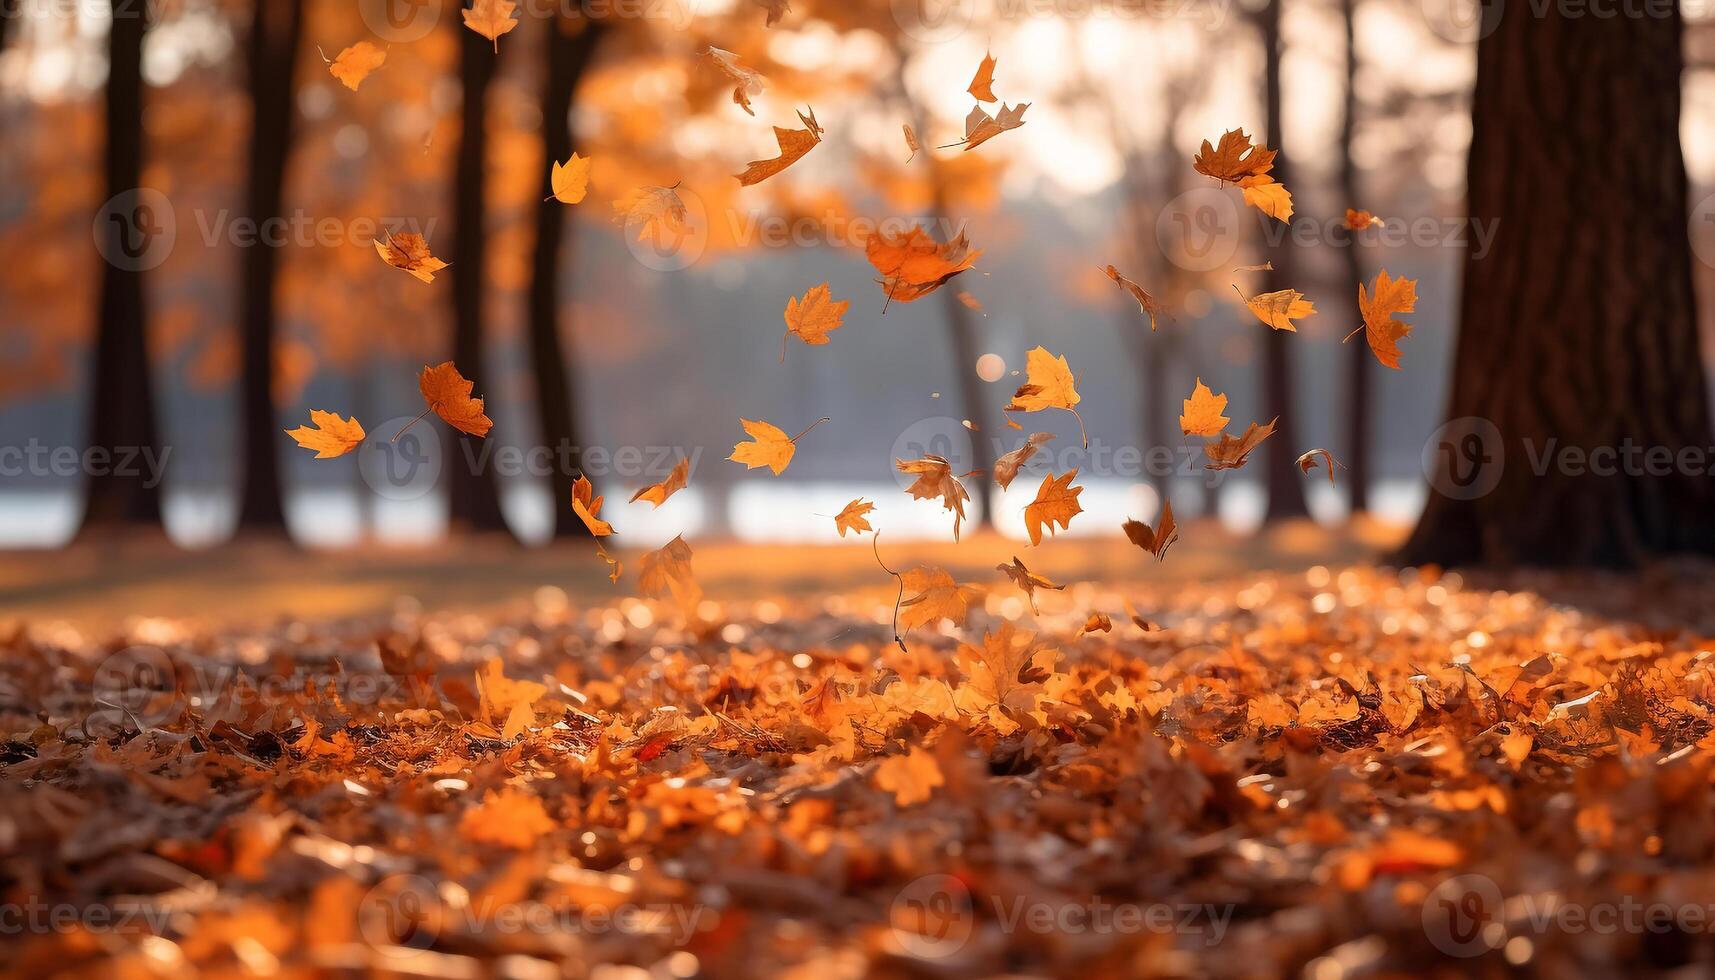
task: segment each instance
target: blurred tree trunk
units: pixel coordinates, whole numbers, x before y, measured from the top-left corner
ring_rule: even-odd
[[[499,58],[490,42],[455,18],[448,22],[460,39],[463,102],[460,139],[454,183],[455,238],[451,263],[454,322],[453,361],[480,393],[492,390],[484,351],[486,280],[486,213],[487,96]],[[507,528],[500,503],[497,479],[491,467],[470,465],[472,460],[482,461],[481,439],[447,427],[450,482],[450,519],[454,530],[469,532],[505,532]]]
[[[1346,431],[1345,447],[1350,511],[1353,516],[1368,510],[1368,488],[1370,480],[1370,446],[1373,436],[1372,414],[1373,355],[1359,337],[1347,345],[1348,399],[1345,415]],[[1359,178],[1352,150],[1356,123],[1357,101],[1355,86],[1358,56],[1354,28],[1355,0],[1341,0],[1345,47],[1343,116],[1340,134],[1340,185],[1346,208],[1360,207]],[[1358,242],[1354,233],[1345,250],[1346,275],[1343,288],[1352,313],[1351,322],[1360,323],[1356,302],[1357,288],[1366,279]]]
[[[0,52],[3,52],[10,38],[14,25],[18,18],[21,0],[0,0]]]
[[[142,469],[118,465],[140,453],[160,455],[148,346],[143,267],[163,216],[153,214],[151,205],[137,198],[143,161],[144,84],[141,70],[143,41],[149,25],[137,5],[113,0],[105,105],[107,141],[104,158],[107,204],[96,230],[104,263],[92,362],[89,449],[105,452],[111,465],[88,473],[88,494],[81,534],[136,528],[161,528],[161,494]]]
[[[1275,433],[1261,449],[1268,498],[1265,522],[1308,516],[1301,473],[1296,464],[1295,449],[1299,445],[1296,433],[1290,344],[1298,342],[1291,332],[1263,328],[1264,414],[1277,419]],[[1256,14],[1265,52],[1266,143],[1278,151],[1272,175],[1289,189],[1295,188],[1288,155],[1283,145],[1281,67],[1283,41],[1280,28],[1282,0],[1271,0]],[[1265,292],[1296,287],[1293,244],[1288,225],[1279,226],[1279,241],[1268,250],[1273,269],[1265,274]]]
[[[277,310],[275,294],[280,244],[260,240],[243,249],[239,309],[242,350],[240,388],[244,470],[237,529],[244,535],[286,536],[279,458],[281,431],[273,396]],[[259,227],[282,216],[284,185],[293,129],[296,59],[303,26],[303,0],[256,0],[249,44],[249,93],[252,115],[245,214]]]
[[[1494,226],[1493,246],[1482,256],[1467,252],[1449,418],[1481,417],[1495,428],[1446,438],[1434,450],[1443,462],[1422,519],[1398,558],[1405,563],[1514,563],[1538,565],[1631,565],[1657,553],[1715,553],[1709,450],[1714,444],[1697,327],[1687,226],[1687,180],[1679,138],[1683,25],[1677,9],[1665,17],[1499,16],[1499,5],[1485,7],[1473,104],[1473,137],[1468,164],[1469,214]]]
[[[574,139],[570,117],[578,83],[590,65],[605,28],[602,22],[559,17],[547,25],[546,75],[541,104],[546,162],[541,166],[543,202],[539,204],[528,306],[530,350],[537,392],[539,436],[554,461],[550,481],[552,496],[552,533],[554,537],[588,536],[588,531],[571,510],[572,487],[581,465],[577,398],[571,380],[572,374],[560,328],[562,296],[559,274],[564,260],[567,206],[553,198],[549,175],[553,163],[564,163],[573,151]]]
[[[972,496],[983,504],[969,524],[978,530],[991,526],[997,502],[993,485],[991,441],[997,432],[1006,431],[987,418],[982,381],[976,376],[976,362],[979,356],[975,312],[958,299],[959,287],[948,284],[937,291],[943,309],[953,363],[955,391],[964,416],[976,429],[970,433],[971,456],[970,467],[974,474],[967,479]],[[942,225],[943,233],[935,236],[941,241],[951,226],[944,174],[932,158],[929,162],[933,218]]]

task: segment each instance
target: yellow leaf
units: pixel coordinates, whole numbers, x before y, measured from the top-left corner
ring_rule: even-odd
[[[785,358],[785,340],[796,334],[806,345],[824,345],[829,343],[829,334],[843,325],[843,316],[850,305],[849,301],[832,301],[828,282],[823,283],[810,289],[802,298],[791,297],[783,315],[788,330],[783,337],[781,363]]]
[[[574,483],[572,504],[574,512],[583,522],[593,535],[598,538],[610,536],[616,533],[610,523],[598,518],[606,497],[593,495],[593,486],[586,476],[580,474]]]
[[[1230,418],[1223,414],[1229,399],[1225,394],[1216,395],[1198,377],[1192,395],[1189,399],[1183,400],[1183,413],[1180,417],[1180,424],[1184,435],[1206,437],[1213,436],[1223,431],[1230,422]]]
[[[860,535],[864,532],[873,530],[866,517],[874,508],[874,504],[860,499],[849,502],[834,519],[840,536],[843,538],[848,530]]]
[[[587,193],[591,167],[591,158],[580,157],[575,151],[566,164],[554,163],[551,173],[551,186],[554,198],[564,204],[574,205],[582,201]]]
[[[466,27],[494,43],[495,51],[498,51],[498,37],[510,32],[518,26],[519,22],[514,15],[516,4],[511,0],[473,0],[472,7],[461,12]]]
[[[1040,543],[1042,526],[1046,524],[1051,534],[1055,532],[1055,524],[1067,529],[1073,516],[1083,511],[1078,499],[1084,488],[1071,486],[1071,480],[1077,475],[1078,469],[1074,468],[1057,478],[1051,473],[1046,475],[1034,500],[1025,507],[1024,514],[1027,532],[1033,546]]]
[[[741,419],[742,426],[751,439],[735,445],[729,460],[742,463],[749,469],[768,467],[777,477],[788,467],[795,453],[797,439],[827,419],[820,420],[796,436],[789,436],[781,429],[765,421]]]
[[[387,242],[375,241],[375,247],[379,255],[387,264],[406,272],[425,283],[434,283],[436,273],[449,265],[434,257],[424,237],[419,233],[405,232],[397,235],[390,235]]]
[[[1316,313],[1313,304],[1301,293],[1291,288],[1260,294],[1245,299],[1246,306],[1259,320],[1274,329],[1296,332],[1296,327],[1293,321]]]
[[[900,472],[914,474],[917,478],[907,490],[908,494],[917,499],[941,499],[944,509],[955,513],[954,530],[955,541],[959,539],[961,523],[965,516],[964,503],[970,499],[967,491],[952,473],[950,461],[935,455],[926,455],[917,460],[896,459],[896,467]]]
[[[1064,590],[1065,586],[1056,584],[1044,576],[1031,572],[1018,557],[1014,556],[1011,563],[998,565],[996,569],[1008,575],[1027,595],[1031,603],[1032,609],[1036,609],[1035,589],[1040,588],[1059,591]]]
[[[526,726],[535,722],[535,716],[530,707],[547,692],[546,686],[538,682],[514,680],[505,675],[503,661],[498,657],[485,662],[475,675],[479,704],[485,721],[502,729],[502,737],[508,739],[516,738]]]
[[[665,598],[670,595],[689,607],[702,593],[691,571],[692,550],[680,535],[676,537],[660,549],[644,554],[640,560],[639,588],[645,595],[655,598]]]
[[[1075,410],[1081,399],[1075,387],[1076,381],[1064,356],[1056,357],[1039,345],[1027,353],[1026,382],[1017,389],[1011,402],[1003,411],[1032,412],[1053,408],[1070,411],[1077,417],[1081,434],[1083,430],[1082,420]],[[1089,443],[1086,436],[1083,440],[1086,449]]]
[[[900,602],[900,624],[905,629],[928,625],[942,619],[949,620],[955,627],[964,625],[971,604],[980,594],[975,588],[958,584],[946,570],[931,566],[922,566],[908,570],[901,575],[901,587],[911,596]]]
[[[688,485],[688,473],[690,462],[688,458],[681,458],[669,475],[665,480],[639,490],[631,499],[631,503],[640,500],[650,501],[657,509],[671,496]]]
[[[382,67],[387,59],[387,53],[370,42],[362,41],[344,49],[329,64],[330,74],[352,91],[357,91],[362,82],[374,71]]]
[[[285,432],[302,447],[316,451],[316,459],[335,458],[346,454],[360,446],[366,437],[364,429],[355,417],[345,421],[337,413],[311,410],[311,424],[318,428],[303,426]]]
[[[1286,222],[1293,213],[1293,204],[1291,195],[1283,185],[1274,181],[1268,174],[1242,178],[1239,183],[1245,203],[1282,222]]]

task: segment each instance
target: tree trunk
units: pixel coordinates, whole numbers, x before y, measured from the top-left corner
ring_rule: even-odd
[[[553,162],[566,162],[575,144],[570,119],[578,82],[590,64],[605,27],[601,22],[557,18],[547,26],[547,72],[541,103],[546,161],[541,168],[543,201],[537,210],[537,229],[528,306],[530,348],[537,391],[540,437],[554,461],[551,479],[553,502],[552,534],[556,537],[587,536],[588,531],[571,510],[572,487],[581,464],[578,440],[577,401],[570,378],[571,369],[560,330],[561,291],[559,274],[563,261],[566,206],[553,198],[549,175]]]
[[[18,18],[20,0],[0,0],[0,52],[4,51],[7,43],[10,39],[14,25]]]
[[[978,428],[970,433],[972,475],[965,480],[973,498],[981,502],[980,511],[968,521],[973,530],[991,527],[997,503],[992,483],[993,455],[990,442],[997,432],[1005,432],[992,425],[986,416],[984,393],[975,366],[979,355],[974,312],[958,299],[958,288],[950,284],[937,291],[943,309],[953,363],[954,394],[966,419]],[[945,185],[937,164],[932,158],[929,162],[933,217],[946,228],[950,213],[946,202]]]
[[[241,397],[244,471],[238,521],[240,534],[286,536],[279,454],[281,429],[273,398],[277,313],[275,290],[281,243],[263,238],[242,249],[239,314],[242,343]],[[246,215],[260,227],[281,217],[285,179],[294,119],[294,71],[303,23],[303,0],[256,0],[249,46],[249,91],[252,113]]]
[[[1290,332],[1263,328],[1263,378],[1265,414],[1276,419],[1274,436],[1260,449],[1268,498],[1265,522],[1308,516],[1301,473],[1295,463],[1295,449],[1298,445],[1289,344],[1298,342]],[[1283,43],[1280,28],[1282,0],[1269,0],[1257,15],[1265,52],[1265,85],[1267,144],[1277,150],[1272,176],[1290,189],[1294,186],[1289,157],[1283,145],[1281,66]],[[1266,292],[1295,287],[1294,246],[1287,225],[1280,225],[1278,240],[1268,250],[1273,270],[1264,274]]]
[[[1696,321],[1687,224],[1687,180],[1679,141],[1683,27],[1677,9],[1668,17],[1499,16],[1497,4],[1483,8],[1487,35],[1479,43],[1468,176],[1471,216],[1496,228],[1486,256],[1467,253],[1449,418],[1484,418],[1488,426],[1463,424],[1429,445],[1440,464],[1425,514],[1398,559],[1407,562],[1625,566],[1659,553],[1715,553],[1708,448],[1714,445]]]
[[[160,491],[143,467],[119,465],[127,459],[161,459],[147,342],[144,273],[163,217],[152,213],[151,203],[138,197],[143,157],[143,107],[142,49],[148,20],[120,0],[113,0],[105,105],[106,119],[105,181],[109,202],[97,227],[104,262],[92,369],[89,450],[106,453],[109,465],[91,468],[82,533],[161,527]]]
[[[1359,337],[1347,343],[1348,399],[1345,416],[1346,430],[1345,446],[1350,514],[1355,515],[1368,510],[1368,488],[1370,480],[1370,446],[1373,436],[1371,407],[1373,380],[1372,354]],[[1357,110],[1355,83],[1358,55],[1355,45],[1354,22],[1355,0],[1341,0],[1345,45],[1345,81],[1343,114],[1340,135],[1340,185],[1345,207],[1360,207],[1359,178],[1352,152]],[[1362,322],[1356,304],[1357,288],[1366,279],[1356,233],[1345,249],[1346,275],[1343,287],[1353,323]]]
[[[460,142],[453,188],[455,224],[451,284],[454,318],[453,361],[479,392],[490,391],[484,346],[486,262],[486,214],[487,94],[496,69],[497,55],[489,41],[466,27],[460,17],[449,22],[460,38],[463,99]],[[469,465],[472,460],[483,460],[479,438],[447,428],[447,457],[450,479],[450,516],[453,529],[466,532],[504,532],[508,529],[501,508],[496,476],[490,467]]]

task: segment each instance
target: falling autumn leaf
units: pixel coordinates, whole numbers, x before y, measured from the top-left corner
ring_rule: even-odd
[[[1378,360],[1386,366],[1396,370],[1400,369],[1400,351],[1397,343],[1411,333],[1412,326],[1394,318],[1394,314],[1415,312],[1417,281],[1400,277],[1391,279],[1385,269],[1380,271],[1369,293],[1360,282],[1358,300],[1367,342]]]
[[[974,296],[968,292],[962,290],[955,292],[955,298],[965,307],[979,313],[983,311],[982,303]]]
[[[910,124],[903,124],[903,131],[904,139],[908,148],[911,152],[906,162],[910,163],[911,161],[920,150],[920,144],[916,133]]]
[[[1057,524],[1062,528],[1069,528],[1069,521],[1083,510],[1078,499],[1084,488],[1071,486],[1071,480],[1078,474],[1078,469],[1074,468],[1057,478],[1051,472],[1045,476],[1035,498],[1024,510],[1026,529],[1032,545],[1040,545],[1042,528],[1045,524],[1052,535]]]
[[[1122,275],[1113,265],[1109,264],[1102,269],[1106,275],[1134,298],[1142,311],[1148,316],[1152,332],[1156,332],[1158,315],[1165,315],[1165,307],[1156,300],[1137,283]]]
[[[574,152],[566,164],[554,163],[551,172],[550,183],[554,199],[564,204],[573,205],[580,203],[587,195],[592,159],[580,156]]]
[[[476,33],[494,43],[494,50],[498,52],[498,38],[514,30],[520,22],[513,16],[517,5],[511,0],[473,0],[472,6],[462,11],[465,26]]]
[[[741,107],[748,115],[755,116],[750,99],[762,93],[764,89],[764,80],[760,73],[740,65],[737,54],[720,48],[711,46],[706,49],[705,53],[720,71],[727,75],[734,84],[732,98],[734,103]]]
[[[1205,467],[1210,470],[1240,469],[1248,460],[1249,454],[1263,441],[1274,433],[1275,418],[1265,425],[1251,423],[1240,437],[1236,438],[1224,433],[1218,441],[1206,444],[1205,453],[1209,461]]]
[[[874,504],[859,498],[848,503],[834,519],[839,535],[843,538],[848,530],[860,535],[864,532],[873,530],[866,517],[874,508]]]
[[[1245,305],[1259,320],[1273,329],[1296,332],[1294,320],[1313,315],[1315,311],[1312,303],[1296,290],[1284,289],[1244,298]]]
[[[1056,584],[1047,578],[1030,571],[1017,556],[1013,556],[1011,564],[999,564],[996,568],[1013,580],[1027,595],[1033,611],[1037,610],[1035,589],[1040,588],[1058,591],[1063,591],[1065,586]]]
[[[879,274],[878,283],[886,289],[889,301],[910,302],[933,292],[955,276],[970,269],[983,251],[972,249],[963,233],[949,243],[941,244],[919,226],[914,226],[904,234],[892,234],[882,229],[866,241],[866,257]]]
[[[1078,422],[1081,435],[1084,431],[1082,419],[1075,407],[1082,401],[1075,387],[1076,380],[1064,355],[1056,357],[1039,345],[1027,352],[1026,383],[1019,387],[1004,412],[1033,412],[1049,409],[1061,409],[1072,413]],[[1083,445],[1088,448],[1088,438],[1083,436]]]
[[[1229,399],[1225,394],[1216,395],[1198,377],[1191,398],[1183,400],[1183,413],[1179,419],[1182,431],[1187,436],[1210,437],[1222,432],[1231,421],[1223,414]]]
[[[1239,182],[1243,200],[1265,214],[1283,222],[1287,221],[1295,211],[1290,192],[1269,174],[1243,177]]]
[[[658,247],[674,244],[672,237],[687,231],[687,208],[675,187],[643,186],[633,189],[612,204],[614,222],[628,230],[634,226],[637,230],[636,241],[651,241]]]
[[[492,428],[492,421],[484,413],[484,399],[472,397],[474,383],[464,378],[450,360],[433,367],[425,367],[420,374],[419,387],[428,409],[452,427],[476,436],[485,437]]]
[[[597,546],[597,554],[609,567],[609,578],[610,582],[617,584],[622,576],[622,565],[619,558],[606,551],[598,539]]]
[[[1022,466],[1034,456],[1040,446],[1054,438],[1054,434],[1037,432],[1030,435],[1019,448],[1008,452],[998,458],[993,468],[994,481],[1003,490],[1008,488]]]
[[[770,28],[776,26],[785,14],[791,11],[788,0],[754,0],[757,6],[763,8],[766,12],[765,26]]]
[[[701,593],[691,569],[692,550],[681,535],[677,537],[661,548],[643,555],[640,560],[639,588],[647,596],[660,599],[670,596],[685,604],[693,602]]]
[[[1302,472],[1307,474],[1317,467],[1319,458],[1327,469],[1329,483],[1335,485],[1335,467],[1344,467],[1326,449],[1318,448],[1306,452],[1299,457],[1297,463]]]
[[[1383,225],[1382,219],[1365,210],[1346,208],[1344,223],[1349,230],[1358,231]]]
[[[605,497],[594,495],[592,482],[584,475],[580,474],[574,483],[572,504],[574,512],[586,526],[594,537],[600,538],[615,535],[615,531],[611,524],[599,518]]]
[[[1098,632],[1109,633],[1112,629],[1112,620],[1108,614],[1098,611],[1092,611],[1078,631],[1080,635]]]
[[[1013,107],[1003,103],[993,116],[980,106],[973,107],[966,119],[966,136],[961,142],[967,152],[1000,134],[1021,127],[1024,123],[1023,116],[1031,103],[1021,103]]]
[[[665,480],[641,489],[631,498],[631,502],[646,500],[658,508],[671,496],[688,485],[688,475],[690,462],[689,458],[681,458]]]
[[[753,161],[748,165],[746,170],[736,176],[742,186],[751,186],[779,173],[803,157],[822,140],[824,131],[817,121],[813,109],[809,109],[807,115],[804,111],[797,114],[804,125],[804,129],[787,129],[774,126],[774,132],[780,152],[777,157]]]
[[[475,674],[480,711],[485,721],[501,731],[501,737],[508,740],[516,738],[537,721],[531,706],[548,692],[546,686],[538,682],[516,680],[505,676],[503,660],[492,657]]]
[[[316,451],[316,459],[334,458],[345,455],[360,446],[366,437],[364,429],[355,417],[345,421],[337,413],[311,410],[311,424],[317,428],[302,426],[286,432],[299,446]]]
[[[1234,269],[1234,273],[1273,271],[1274,269],[1272,262],[1264,262],[1262,263],[1240,266]]]
[[[780,360],[784,364],[787,340],[796,334],[806,345],[824,345],[829,343],[829,334],[843,325],[843,316],[850,305],[849,301],[832,301],[829,283],[825,282],[810,289],[802,298],[791,297],[783,314],[787,328],[783,339]]]
[[[330,74],[352,91],[357,91],[362,83],[369,75],[384,66],[388,52],[367,41],[361,41],[343,50],[328,63]]]
[[[902,589],[912,595],[900,602],[901,626],[907,630],[932,624],[943,618],[955,626],[963,626],[972,603],[980,597],[979,591],[972,587],[958,584],[947,571],[938,567],[924,566],[905,571],[901,577]]]
[[[907,488],[907,493],[916,499],[941,499],[944,509],[955,513],[953,531],[955,540],[959,540],[961,523],[965,516],[964,503],[970,499],[967,491],[952,473],[950,461],[935,455],[926,455],[916,460],[896,459],[896,467],[900,472],[914,474],[916,478],[912,485]]]
[[[970,680],[955,692],[955,703],[962,712],[979,717],[1004,736],[1019,730],[1018,718],[1034,709],[1043,691],[1043,682],[1052,675],[1058,655],[1056,651],[1039,645],[1035,634],[1017,629],[1011,622],[1004,622],[995,630],[985,634],[980,645],[961,644],[957,661]]]
[[[448,267],[448,263],[443,262],[433,256],[423,235],[412,232],[403,232],[396,235],[390,235],[386,243],[379,241],[374,242],[378,255],[389,265],[406,272],[425,283],[434,283],[436,272]]]
[[[830,420],[823,418],[814,423],[796,436],[789,436],[781,429],[765,421],[741,420],[742,427],[752,440],[737,443],[729,460],[742,463],[749,469],[768,467],[777,477],[788,467],[795,453],[796,441],[815,427]]]
[[[997,101],[992,89],[996,60],[991,53],[986,53],[977,70],[968,88],[967,92],[980,102],[993,102]]]
[[[875,772],[875,786],[894,795],[895,803],[903,808],[930,800],[935,788],[945,785],[945,780],[934,755],[914,745],[907,754],[890,756],[882,760]]]
[[[1130,518],[1122,525],[1122,529],[1131,542],[1156,557],[1158,561],[1163,560],[1167,550],[1179,537],[1178,527],[1173,515],[1170,500],[1166,500],[1163,504],[1157,527],[1153,528],[1146,523]]]
[[[1245,177],[1265,174],[1272,169],[1276,152],[1259,146],[1253,146],[1250,139],[1241,128],[1223,133],[1217,146],[1212,146],[1206,139],[1202,142],[1200,150],[1194,157],[1193,166],[1200,173],[1216,179],[1222,183],[1235,183]]]

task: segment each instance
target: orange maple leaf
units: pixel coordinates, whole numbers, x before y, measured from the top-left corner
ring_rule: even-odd
[[[789,436],[782,430],[767,421],[741,419],[742,426],[751,440],[737,443],[729,460],[742,463],[749,469],[767,467],[778,477],[787,467],[795,455],[796,441],[820,424],[828,422],[827,418],[820,419],[795,436]]]
[[[335,458],[346,454],[360,446],[366,437],[364,429],[355,417],[345,421],[337,413],[311,410],[311,424],[318,428],[303,426],[285,432],[302,447],[316,451],[316,459]]]
[[[1260,443],[1273,434],[1276,418],[1265,425],[1251,423],[1239,438],[1223,433],[1218,441],[1206,444],[1205,453],[1209,460],[1205,468],[1213,470],[1238,469],[1248,461],[1248,456]]]
[[[1222,183],[1235,183],[1246,177],[1266,174],[1272,169],[1276,151],[1254,145],[1241,128],[1223,133],[1217,146],[1212,146],[1206,139],[1202,142],[1200,152],[1194,156],[1193,166],[1200,173],[1216,179]]]
[[[1110,263],[1102,270],[1106,275],[1132,296],[1149,319],[1152,333],[1157,330],[1157,315],[1165,315],[1165,307],[1137,283],[1123,275]]]
[[[933,794],[935,788],[945,785],[945,779],[934,756],[918,747],[913,746],[906,755],[895,755],[884,758],[875,771],[875,786],[893,795],[898,806],[910,806],[927,801]]]
[[[606,497],[594,495],[593,486],[586,476],[580,474],[574,482],[572,503],[574,512],[583,522],[593,535],[598,538],[614,535],[615,531],[612,525],[599,517]]]
[[[1394,318],[1394,314],[1415,312],[1417,281],[1400,277],[1391,279],[1385,269],[1378,274],[1371,291],[1367,293],[1363,284],[1359,283],[1359,307],[1364,323],[1363,330],[1370,347],[1380,363],[1399,371],[1401,354],[1397,342],[1411,334],[1412,326]]]
[[[641,489],[631,498],[631,502],[645,499],[658,508],[671,496],[688,485],[688,474],[690,462],[688,458],[681,458],[665,480]]]
[[[1071,486],[1071,480],[1078,474],[1078,469],[1074,468],[1057,478],[1051,473],[1046,475],[1034,500],[1024,508],[1024,514],[1027,532],[1033,546],[1040,543],[1042,527],[1046,524],[1051,534],[1055,533],[1056,523],[1062,528],[1069,528],[1069,521],[1083,510],[1078,499],[1084,488]]]
[[[834,519],[839,535],[843,538],[848,530],[860,535],[864,532],[873,530],[866,517],[874,508],[874,503],[860,499],[850,501]]]
[[[1028,596],[1033,612],[1037,609],[1035,589],[1040,588],[1059,591],[1063,591],[1066,586],[1056,584],[1046,577],[1030,571],[1017,556],[1013,556],[1011,564],[999,564],[996,569],[1008,575]]]
[[[389,265],[406,272],[425,283],[433,283],[437,272],[449,266],[433,256],[423,235],[412,232],[403,232],[397,235],[390,235],[387,242],[375,241],[375,248],[382,259]]]
[[[878,283],[887,290],[889,301],[910,302],[933,292],[952,278],[972,268],[976,259],[983,254],[981,250],[973,250],[964,234],[945,244],[937,243],[931,235],[919,226],[914,226],[903,234],[891,234],[883,229],[866,241],[866,258],[879,274]]]
[[[425,367],[420,374],[419,383],[420,391],[427,405],[426,413],[431,411],[452,427],[476,436],[485,437],[492,428],[492,421],[484,413],[484,399],[472,397],[474,383],[464,378],[450,360],[433,367]]]
[[[824,131],[815,118],[813,109],[809,109],[808,114],[800,111],[799,118],[804,124],[804,129],[789,129],[773,127],[780,153],[777,157],[751,162],[744,171],[736,176],[742,186],[751,186],[779,173],[806,155],[811,149],[822,141]]]
[[[1347,208],[1345,213],[1344,224],[1349,230],[1361,231],[1371,227],[1380,226],[1384,223],[1382,219],[1366,210]]]
[[[1295,320],[1312,315],[1316,312],[1312,303],[1302,293],[1292,289],[1285,289],[1243,298],[1246,306],[1260,321],[1274,329],[1296,332]]]
[[[896,467],[900,472],[915,474],[916,479],[906,491],[913,497],[919,499],[941,499],[944,509],[955,513],[954,532],[955,541],[959,539],[961,523],[965,516],[964,503],[970,499],[967,491],[952,473],[950,461],[936,455],[926,455],[916,460],[896,459]]]
[[[579,204],[587,194],[592,162],[591,158],[583,157],[574,152],[565,164],[554,162],[550,173],[550,187],[553,192],[552,199],[568,205]]]
[[[806,345],[824,345],[829,343],[829,334],[843,325],[843,318],[850,305],[849,301],[832,301],[828,281],[812,288],[801,298],[791,297],[784,312],[787,329],[783,337],[780,361],[784,364],[787,339],[796,334]]]
[[[464,26],[494,43],[494,50],[498,52],[498,37],[508,33],[518,27],[519,23],[515,16],[516,4],[511,0],[473,0],[472,6],[462,11]]]
[[[1128,520],[1122,525],[1122,529],[1132,543],[1152,554],[1158,561],[1163,560],[1167,549],[1178,539],[1179,533],[1171,508],[1171,503],[1168,499],[1163,504],[1158,526],[1154,528],[1143,522],[1134,519]]]
[[[900,577],[902,590],[913,594],[900,602],[900,624],[907,630],[946,619],[955,626],[964,625],[970,606],[981,594],[976,588],[958,584],[945,569],[932,566],[922,566],[905,571]]]
[[[691,566],[692,550],[681,535],[677,537],[661,548],[643,555],[640,560],[639,588],[645,595],[656,598],[665,598],[670,595],[687,606],[695,604],[702,592],[695,580]]]
[[[352,91],[357,91],[362,82],[373,72],[383,66],[387,58],[387,52],[367,41],[361,41],[342,50],[335,58],[328,62],[331,75]]]
[[[1056,357],[1039,345],[1027,352],[1026,383],[1019,387],[1004,411],[1034,412],[1052,408],[1070,411],[1078,422],[1084,446],[1089,447],[1082,420],[1076,409],[1081,400],[1075,386],[1076,380],[1064,355]]]
[[[1223,431],[1231,421],[1223,413],[1229,400],[1226,395],[1213,393],[1198,377],[1191,397],[1182,401],[1183,412],[1179,420],[1184,435],[1207,437],[1214,436]]]

